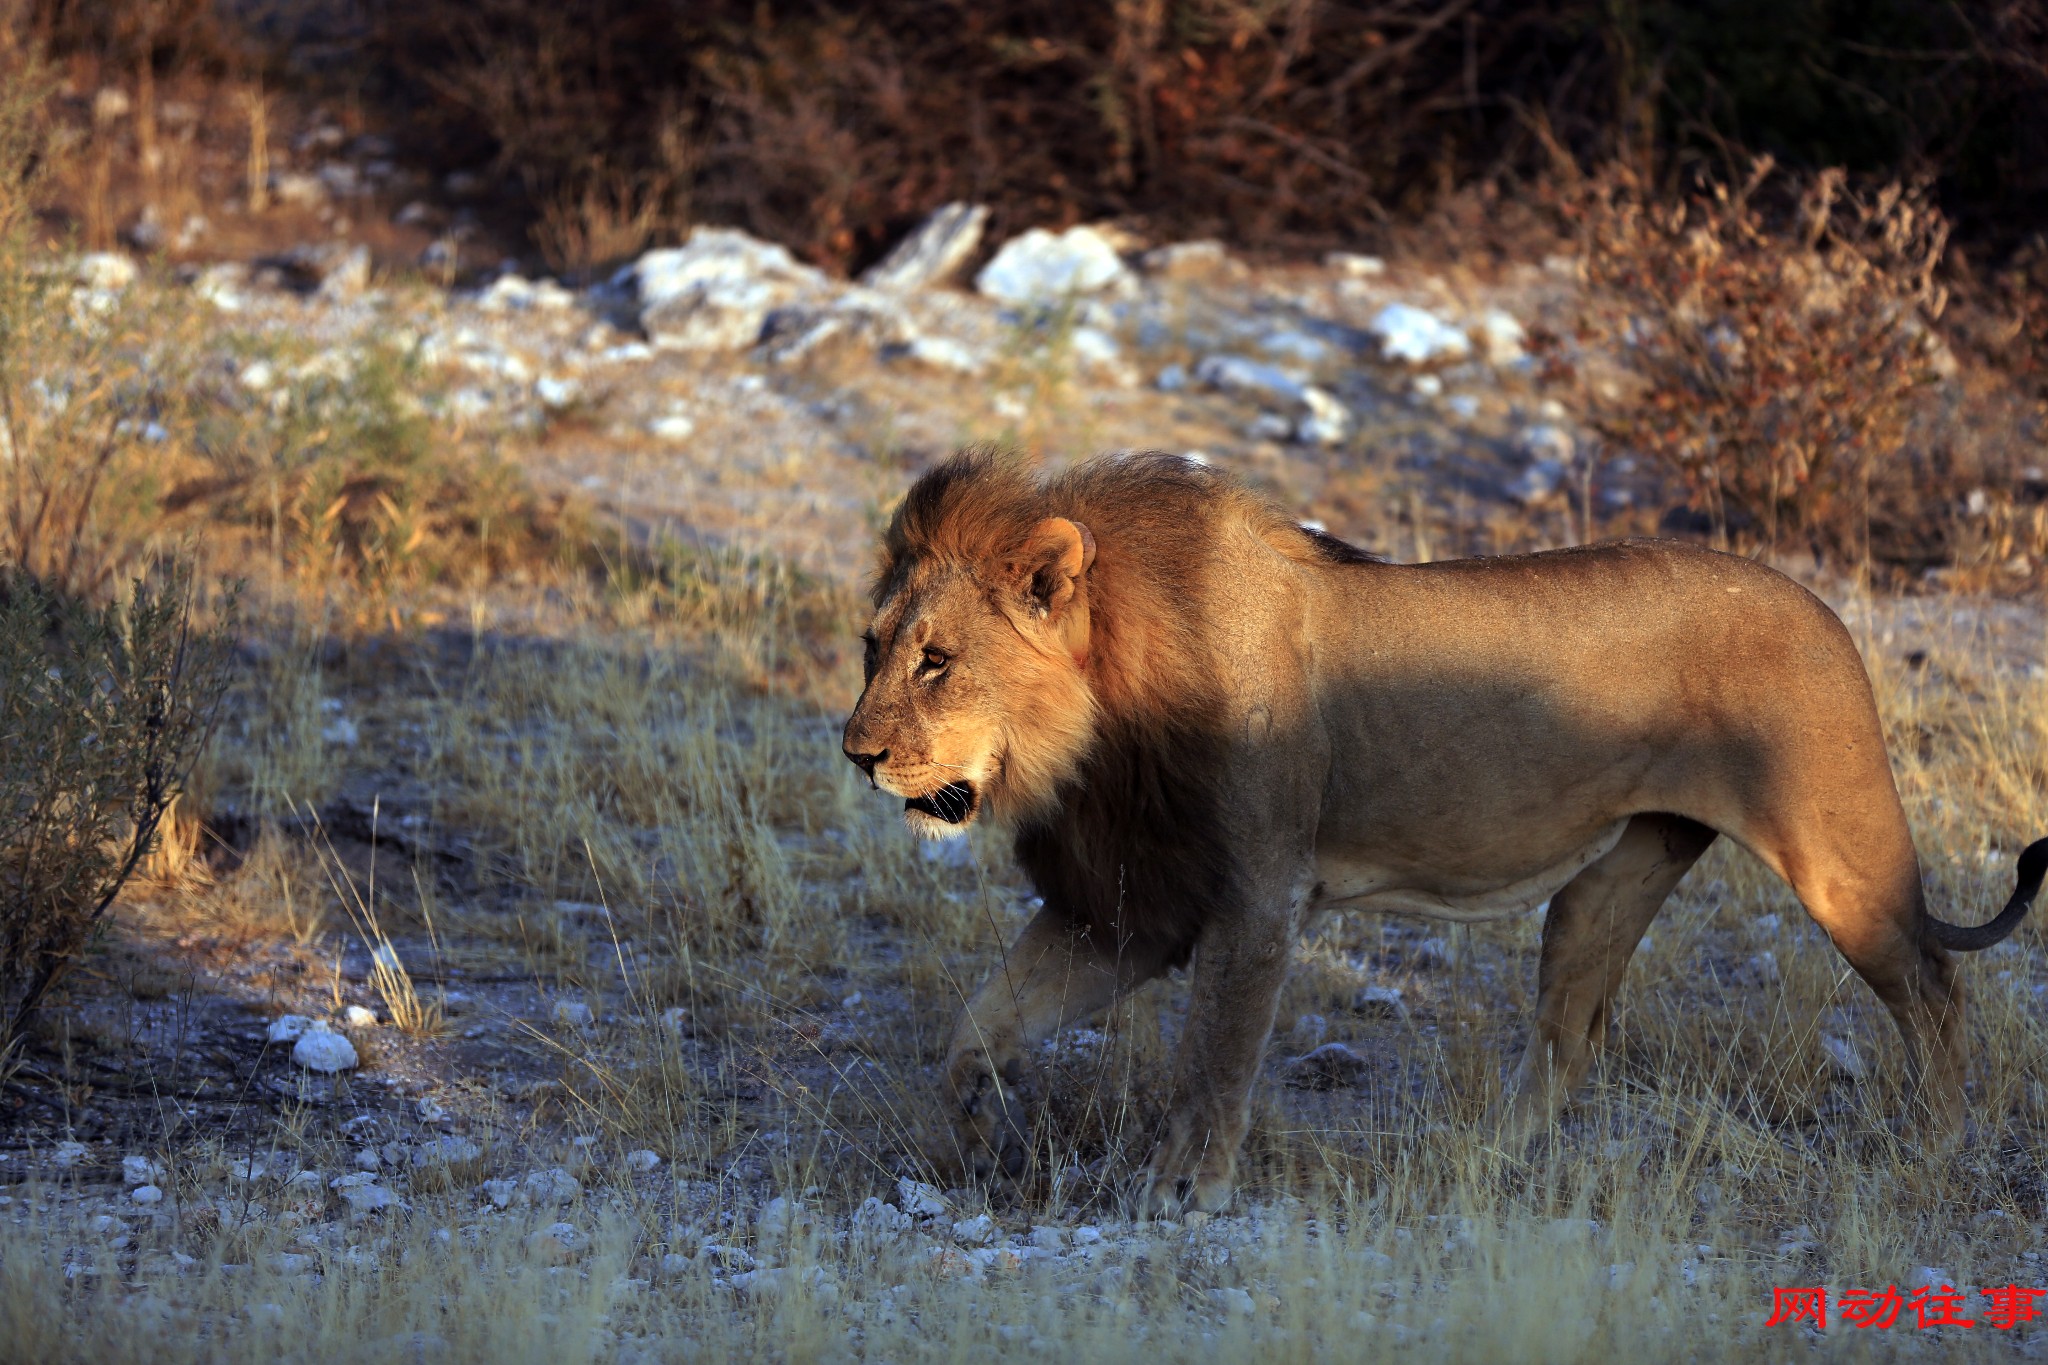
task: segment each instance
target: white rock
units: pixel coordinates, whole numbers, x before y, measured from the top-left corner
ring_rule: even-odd
[[[977,375],[987,370],[988,358],[956,339],[943,336],[920,335],[911,339],[899,352],[902,358],[937,369],[970,375]]]
[[[1280,330],[1262,336],[1257,344],[1260,351],[1269,357],[1311,367],[1322,364],[1330,358],[1333,350],[1331,344],[1319,338],[1300,331]]]
[[[131,1186],[153,1184],[164,1178],[165,1171],[160,1163],[143,1155],[128,1155],[122,1159],[123,1179]]]
[[[758,1264],[754,1256],[742,1248],[727,1246],[707,1241],[699,1248],[700,1259],[721,1270],[745,1272],[755,1270]]]
[[[1823,1051],[1835,1071],[1842,1076],[1858,1080],[1867,1074],[1867,1066],[1852,1042],[1845,1038],[1823,1033],[1820,1040]]]
[[[1360,989],[1354,997],[1352,1008],[1359,1013],[1384,1015],[1398,1019],[1407,1019],[1408,1013],[1400,988],[1382,985],[1369,985]]]
[[[964,266],[979,246],[991,211],[985,206],[954,201],[934,211],[879,262],[861,275],[860,284],[871,288],[897,290],[926,288],[945,283]]]
[[[650,421],[647,428],[650,434],[662,440],[677,443],[687,441],[694,433],[696,429],[694,421],[686,415],[671,412]]]
[[[1369,1078],[1373,1067],[1369,1061],[1342,1042],[1327,1042],[1284,1064],[1289,1077],[1299,1083],[1318,1088],[1355,1085]]]
[[[374,1011],[361,1005],[349,1005],[343,1013],[343,1021],[350,1028],[375,1028],[379,1022],[378,1017]]]
[[[1769,985],[1775,983],[1780,979],[1781,973],[1774,953],[1767,950],[1754,955],[1748,960],[1747,965],[1750,974],[1759,981]]]
[[[110,85],[102,87],[95,92],[92,102],[92,111],[95,122],[102,124],[113,123],[127,116],[132,111],[132,102],[126,91],[117,86]]]
[[[536,1205],[566,1204],[578,1197],[582,1191],[581,1183],[565,1169],[557,1167],[528,1174],[520,1185],[519,1194],[521,1202]]]
[[[191,287],[193,294],[222,312],[232,313],[241,311],[246,303],[243,292],[248,283],[249,275],[247,267],[238,262],[213,264],[201,270],[193,279]]]
[[[822,290],[827,282],[821,272],[797,262],[786,249],[733,229],[695,228],[684,246],[648,251],[614,278],[614,285],[633,288],[639,301],[641,327],[655,347],[687,350],[736,350],[755,344],[770,312],[803,292]]]
[[[319,208],[329,200],[327,186],[318,176],[301,172],[281,171],[271,173],[268,185],[269,194],[274,201],[282,205],[309,208]]]
[[[811,1214],[796,1201],[786,1197],[779,1196],[769,1200],[759,1213],[756,1224],[756,1238],[763,1244],[784,1240],[811,1222]]]
[[[1099,230],[1079,225],[1059,235],[1036,227],[1005,243],[975,277],[977,292],[1003,302],[1020,305],[1050,305],[1078,295],[1096,292],[1130,277],[1113,245]]]
[[[1049,1253],[1058,1253],[1066,1247],[1067,1234],[1065,1229],[1050,1225],[1038,1225],[1031,1229],[1028,1238],[1029,1244],[1039,1250]]]
[[[314,1021],[308,1017],[295,1014],[285,1014],[271,1021],[267,1030],[267,1040],[272,1043],[295,1042],[312,1026]]]
[[[451,1120],[452,1114],[436,1096],[428,1095],[419,1098],[415,1103],[416,1112],[423,1123],[444,1123]]]
[[[384,1160],[375,1148],[364,1148],[354,1152],[350,1163],[359,1170],[373,1172],[381,1169]]]
[[[951,1226],[955,1240],[966,1246],[984,1246],[994,1240],[999,1231],[998,1225],[989,1214],[981,1214],[973,1218],[956,1222]]]
[[[663,1162],[659,1154],[650,1149],[634,1149],[625,1155],[624,1162],[628,1170],[635,1173],[645,1173],[658,1169]]]
[[[1323,446],[1338,444],[1349,436],[1354,428],[1355,420],[1349,408],[1333,395],[1313,384],[1302,389],[1301,400],[1307,411],[1295,422],[1294,437],[1304,445]]]
[[[372,950],[371,957],[374,965],[394,973],[402,973],[404,968],[395,946],[387,941],[379,944]]]
[[[89,1163],[91,1159],[90,1149],[83,1143],[72,1139],[57,1143],[51,1154],[51,1163],[60,1168],[71,1168]]]
[[[1377,339],[1384,358],[1415,365],[1462,359],[1471,353],[1471,342],[1464,333],[1426,310],[1405,303],[1393,303],[1380,310],[1367,326],[1367,331]]]
[[[672,1032],[683,1032],[688,1028],[689,1014],[687,1007],[673,1006],[663,1010],[660,1019],[662,1027]]]
[[[411,1165],[418,1166],[458,1165],[479,1160],[483,1154],[481,1147],[468,1137],[457,1135],[444,1135],[416,1145],[410,1153]]]
[[[1503,310],[1494,307],[1482,313],[1472,329],[1473,338],[1477,341],[1482,357],[1495,366],[1511,365],[1525,357],[1526,331],[1518,320]]]
[[[277,378],[275,367],[269,362],[259,359],[250,362],[238,372],[237,381],[241,387],[253,393],[266,393],[276,386]]]
[[[73,265],[73,276],[77,283],[88,289],[110,292],[119,292],[134,284],[139,276],[139,269],[131,257],[119,252],[92,252],[80,256]]]
[[[1531,460],[1550,460],[1561,466],[1569,465],[1575,457],[1576,445],[1571,433],[1557,423],[1545,422],[1530,425],[1517,434],[1516,444],[1521,454]]]
[[[322,1026],[312,1027],[295,1042],[292,1053],[293,1062],[308,1070],[325,1074],[331,1074],[353,1069],[359,1064],[358,1053],[347,1038]]]
[[[360,731],[356,722],[345,716],[336,716],[321,727],[321,737],[324,743],[346,747],[354,747],[360,742]]]
[[[544,375],[535,380],[535,396],[543,407],[551,411],[560,411],[571,407],[581,399],[583,392],[581,385],[574,379]]]
[[[509,272],[500,276],[477,295],[477,306],[484,311],[498,313],[540,310],[557,311],[574,303],[574,294],[553,280],[528,281],[516,273]]]
[[[1256,1305],[1250,1293],[1243,1288],[1227,1287],[1208,1290],[1208,1297],[1212,1305],[1227,1316],[1250,1316],[1256,1311]]]
[[[372,1212],[402,1206],[404,1202],[391,1190],[375,1183],[376,1177],[366,1172],[336,1178],[329,1185],[342,1200],[357,1212]]]
[[[496,1207],[502,1209],[508,1207],[513,1201],[519,1189],[518,1182],[508,1179],[486,1180],[481,1187],[486,1198]]]
[[[1204,357],[1195,367],[1194,378],[1199,382],[1231,395],[1286,406],[1302,403],[1308,384],[1305,376],[1297,371],[1235,354],[1216,354]]]
[[[895,1205],[874,1197],[866,1198],[853,1216],[853,1225],[857,1231],[873,1234],[888,1234],[902,1231],[913,1225],[913,1218]]]
[[[131,1190],[129,1197],[134,1203],[145,1205],[160,1203],[165,1197],[161,1188],[154,1183],[142,1185]]]
[[[566,1264],[579,1258],[589,1250],[589,1238],[573,1225],[565,1222],[556,1222],[529,1235],[526,1242],[527,1251],[535,1258],[549,1264]]]
[[[948,1206],[942,1192],[932,1185],[903,1177],[898,1180],[898,1204],[902,1211],[915,1218],[937,1217],[946,1213]]]
[[[1379,256],[1339,251],[1326,253],[1323,259],[1325,266],[1340,275],[1350,278],[1369,278],[1384,275],[1386,268],[1384,260]]]
[[[1155,387],[1162,392],[1178,392],[1184,390],[1188,383],[1188,374],[1186,368],[1178,363],[1171,363],[1161,369],[1154,381]]]
[[[557,1001],[553,1007],[552,1017],[555,1024],[577,1028],[591,1028],[595,1022],[595,1016],[589,1005],[578,1001]]]
[[[1565,466],[1557,460],[1548,458],[1535,460],[1508,484],[1505,491],[1516,501],[1526,506],[1540,502],[1556,494],[1563,485],[1566,472]]]
[[[1122,385],[1134,385],[1138,379],[1137,373],[1123,357],[1121,345],[1108,333],[1091,325],[1074,328],[1069,338],[1070,352],[1083,370]]]

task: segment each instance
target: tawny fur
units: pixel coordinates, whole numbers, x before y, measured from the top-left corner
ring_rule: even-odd
[[[1664,899],[1718,833],[1734,838],[1782,876],[1892,1013],[1906,1041],[1913,1090],[1943,1133],[1959,1126],[1963,1064],[1960,990],[1944,946],[1981,948],[2011,932],[2040,882],[2048,845],[2027,851],[2014,900],[1994,923],[1969,930],[1931,919],[1861,658],[1835,615],[1796,583],[1751,561],[1673,543],[1638,541],[1530,556],[1396,567],[1297,525],[1269,501],[1205,467],[1164,454],[1106,457],[1040,483],[999,455],[967,451],[917,481],[887,530],[874,599],[868,684],[845,731],[847,753],[910,806],[957,782],[974,807],[1015,827],[1017,855],[1047,904],[962,1016],[946,1067],[961,1130],[981,1167],[1021,1168],[1029,1139],[1013,1091],[1031,1046],[1171,967],[1193,960],[1193,985],[1165,1136],[1149,1167],[1146,1206],[1215,1208],[1228,1200],[1254,1078],[1294,939],[1315,911],[1335,904],[1474,920],[1527,910],[1548,899],[1534,1029],[1500,1121],[1518,1132],[1542,1126],[1585,1071],[1630,954]],[[912,827],[935,836],[959,827],[911,808]]]

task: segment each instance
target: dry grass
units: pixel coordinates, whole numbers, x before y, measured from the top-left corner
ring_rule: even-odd
[[[39,1184],[0,1164],[0,1352],[43,1361],[945,1359],[972,1357],[1542,1360],[1831,1357],[2000,1356],[2009,1333],[1766,1328],[1771,1285],[1885,1286],[1933,1266],[1956,1285],[2042,1284],[2047,956],[2039,923],[1963,970],[1973,997],[1972,1146],[1933,1158],[1899,1139],[1898,1045],[1881,1013],[1779,883],[1726,847],[1704,859],[1652,930],[1625,987],[1611,1048],[1582,1102],[1531,1152],[1504,1152],[1478,1122],[1520,1045],[1535,992],[1536,920],[1460,930],[1339,916],[1302,947],[1275,1061],[1323,1033],[1350,1042],[1376,1068],[1368,1084],[1318,1093],[1263,1079],[1238,1215],[1200,1225],[1130,1229],[1117,1213],[1161,1115],[1184,987],[1166,981],[1048,1053],[1031,1169],[1019,1193],[960,1192],[948,1221],[990,1208],[1005,1228],[1106,1226],[1101,1254],[976,1268],[952,1238],[863,1231],[850,1216],[904,1177],[957,1182],[933,1075],[953,1013],[1028,913],[1029,891],[992,835],[976,832],[961,859],[927,856],[836,752],[854,682],[852,593],[765,557],[660,544],[582,560],[537,500],[420,415],[434,382],[402,353],[369,347],[348,360],[276,350],[236,356],[274,371],[271,389],[160,382],[158,468],[213,483],[174,510],[161,498],[113,520],[120,555],[165,530],[203,528],[253,561],[282,625],[257,639],[199,790],[226,849],[216,875],[124,909],[131,934],[88,972],[176,1016],[196,990],[172,986],[186,941],[221,946],[210,989],[265,1008],[340,992],[350,951],[393,1028],[368,1033],[355,1090],[277,1097],[236,1072],[237,1104],[260,1111],[261,1140],[212,1132],[175,1070],[136,1079],[173,1216],[140,1215],[89,1168]],[[2006,893],[2013,851],[2048,823],[2048,697],[2035,618],[2020,643],[1980,631],[1973,600],[1909,605],[1844,602],[1870,664],[1937,907],[1974,923]],[[347,1171],[365,1147],[339,1120],[430,1062],[483,1154],[383,1175],[410,1206],[363,1215],[247,1162]],[[119,1091],[73,1058],[91,1035],[120,1042],[82,990],[20,1078],[69,1120]],[[997,379],[1036,398],[1026,439],[1072,446],[1071,358],[1059,336],[1003,359]],[[474,1181],[554,1162],[569,1132],[582,1196],[560,1213],[493,1209]],[[456,1063],[455,1044],[486,1023],[513,1040],[519,1095]],[[564,1265],[528,1233],[568,1218],[592,1243]],[[236,973],[274,947],[306,980],[257,988]],[[537,1006],[452,1005],[488,980],[515,983]],[[1425,544],[1425,519],[1378,509],[1386,545]],[[368,810],[373,836],[322,838],[309,823]],[[816,1221],[778,1227],[760,1207],[771,1193],[798,1197]],[[1351,1008],[1365,985],[1399,987],[1401,1018]],[[468,634],[417,625],[472,593]],[[759,1256],[775,1273],[752,1280],[710,1242]],[[510,542],[468,509],[520,508]],[[625,1164],[637,1149],[664,1158],[653,1175]],[[182,337],[140,313],[133,334]]]
[[[1932,1265],[1959,1286],[2041,1281],[2047,960],[2039,927],[1964,968],[1973,997],[1972,1147],[1934,1160],[1898,1139],[1897,1044],[1881,1013],[1780,886],[1742,854],[1715,849],[1657,923],[1629,978],[1611,1050],[1581,1104],[1530,1154],[1502,1152],[1479,1125],[1533,1002],[1535,921],[1450,931],[1341,918],[1306,946],[1283,1015],[1322,1014],[1380,1069],[1367,1087],[1320,1093],[1262,1084],[1240,1217],[1195,1228],[1156,1227],[1099,1260],[965,1274],[959,1251],[928,1261],[917,1239],[831,1231],[901,1174],[957,1180],[937,1128],[931,1071],[951,1010],[1022,916],[1027,892],[991,840],[965,866],[927,860],[836,757],[833,730],[852,678],[828,646],[844,598],[755,560],[680,558],[619,588],[554,637],[477,649],[461,661],[301,681],[307,696],[334,689],[381,725],[329,764],[376,774],[403,757],[430,799],[427,828],[466,840],[477,879],[458,911],[444,888],[340,886],[360,936],[380,945],[432,918],[436,946],[475,970],[520,963],[556,997],[592,1003],[595,1029],[528,1028],[560,1080],[553,1123],[600,1135],[580,1169],[587,1193],[567,1215],[593,1242],[568,1271],[549,1269],[520,1216],[480,1206],[462,1171],[412,1180],[409,1211],[291,1232],[288,1191],[264,1193],[259,1217],[203,1235],[144,1232],[130,1252],[90,1251],[54,1193],[18,1186],[0,1224],[0,1327],[37,1360],[729,1358],[931,1360],[1046,1353],[1084,1359],[1366,1358],[1550,1360],[1661,1357],[1677,1339],[1703,1360],[1806,1355],[1809,1335],[1763,1324],[1773,1285],[1885,1286]],[[2048,696],[2039,680],[1966,625],[1945,626],[1922,664],[1907,664],[1882,603],[1845,605],[1865,645],[1937,905],[1964,922],[1984,918],[2005,890],[2013,849],[2048,822]],[[1034,1177],[995,1211],[1008,1227],[1110,1221],[1159,1115],[1180,990],[1169,982],[1051,1055]],[[1944,1334],[1835,1328],[1814,1346],[1828,1358],[2001,1355],[2011,1336],[1983,1326]],[[764,1193],[806,1191],[819,1227],[793,1236],[755,1223]],[[701,1241],[744,1246],[782,1272],[740,1290]],[[1360,984],[1399,985],[1411,1013],[1398,1021],[1347,1012]],[[545,1139],[543,1128],[472,1129],[494,1153]],[[653,1186],[617,1165],[641,1146],[669,1160]],[[310,1165],[340,1157],[311,1130],[286,1139]],[[225,762],[224,800],[265,769]],[[149,1250],[169,1237],[196,1261],[187,1269]],[[194,1156],[193,1195],[219,1186]],[[1861,1078],[1828,1058],[1853,1051]]]

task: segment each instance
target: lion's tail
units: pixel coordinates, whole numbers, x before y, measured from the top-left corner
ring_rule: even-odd
[[[1929,915],[1928,924],[1933,937],[1945,948],[1961,951],[1980,951],[2002,942],[2015,931],[2031,906],[2048,873],[2048,839],[2042,839],[2027,846],[2019,855],[2015,890],[2004,908],[1993,920],[1979,926],[1965,926],[1949,923]]]

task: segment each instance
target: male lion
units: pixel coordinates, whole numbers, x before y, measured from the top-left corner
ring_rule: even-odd
[[[1729,835],[1781,876],[1897,1020],[1920,1097],[1943,1134],[1959,1132],[1964,1061],[1960,989],[1947,949],[1982,950],[2014,931],[2048,871],[2048,839],[2020,855],[2017,892],[1994,921],[1971,929],[1932,918],[1861,659],[1839,619],[1800,585],[1752,561],[1674,543],[1635,541],[1515,557],[1394,566],[1298,525],[1267,500],[1195,462],[1159,453],[1101,458],[1040,483],[1000,456],[969,450],[919,478],[888,526],[866,644],[865,689],[844,731],[844,751],[927,837],[955,834],[985,813],[1015,828],[1016,852],[1045,904],[958,1023],[945,1072],[979,1174],[1021,1171],[1029,1141],[1011,1087],[1033,1045],[1170,968],[1193,961],[1192,988],[1167,1123],[1139,1196],[1145,1210],[1218,1209],[1229,1200],[1253,1082],[1296,934],[1319,907],[1368,907],[1470,922],[1527,911],[1546,901],[1535,1025],[1501,1117],[1517,1133],[1544,1125],[1585,1072],[1630,955],[1669,892],[1719,833]]]

